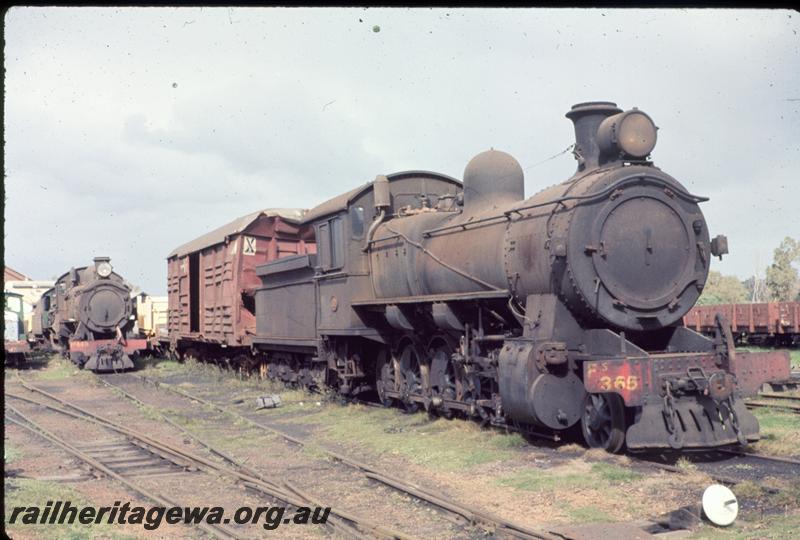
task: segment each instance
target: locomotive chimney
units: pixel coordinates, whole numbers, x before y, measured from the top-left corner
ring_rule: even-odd
[[[566,117],[573,121],[575,132],[575,152],[578,163],[577,173],[598,167],[600,156],[600,151],[597,140],[597,131],[602,121],[608,117],[623,112],[612,102],[586,102],[574,105],[570,111],[566,113]]]

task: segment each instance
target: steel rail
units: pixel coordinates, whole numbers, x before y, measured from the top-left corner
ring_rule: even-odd
[[[786,457],[761,454],[748,452],[729,449],[719,449],[718,451],[722,453],[739,456],[748,457],[788,464],[796,465],[800,465],[800,460]]]
[[[757,398],[774,399],[785,400],[796,401],[800,403],[800,395],[790,395],[782,393],[770,392],[763,392],[758,394]]]
[[[40,436],[85,462],[97,470],[116,480],[144,497],[161,505],[175,507],[179,505],[165,497],[152,492],[112,470],[94,458],[68,443],[62,438],[45,429],[10,404],[5,405],[23,421],[17,420],[8,415],[4,416],[7,420]],[[226,527],[202,522],[195,524],[216,538],[227,540],[243,540],[247,538]]]
[[[366,477],[379,481],[404,493],[411,495],[432,505],[456,514],[493,533],[497,530],[501,530],[521,539],[557,540],[559,537],[546,531],[520,525],[447,498],[441,495],[409,483],[371,466],[348,457],[329,449],[320,447],[322,452],[332,458],[364,473]],[[220,405],[167,383],[162,383],[137,374],[130,374],[159,388],[165,388],[186,398],[211,407],[242,420],[255,427],[277,435],[292,443],[302,447],[306,447],[306,442],[275,428],[258,422]]]
[[[452,508],[461,504],[446,499],[439,495],[399,479],[388,474],[384,474],[369,466],[328,449],[322,448],[324,452],[334,459],[354,468],[360,469],[365,475],[372,474],[375,480],[417,497],[443,509],[453,512]],[[305,446],[305,442],[270,426],[264,425],[218,404],[192,394],[166,383],[161,383],[136,374],[131,374],[137,378],[159,387],[163,387],[187,398],[204,404],[241,419],[256,427],[273,433],[280,436],[286,440],[300,446]],[[744,452],[738,453],[734,450],[716,449],[723,452],[766,460],[791,464],[800,464],[800,461],[782,457]],[[670,472],[682,474],[686,472],[677,466],[654,462],[642,459],[632,455],[631,457],[641,464]],[[479,522],[480,511],[461,505],[463,510],[470,510],[464,513],[454,512],[459,516],[475,523]],[[707,473],[715,481],[730,485],[737,485],[741,480],[727,475],[711,473]],[[519,533],[535,535],[539,534],[538,538],[547,537],[548,533],[544,531],[524,529]],[[491,524],[494,516],[486,515],[485,523]],[[416,491],[418,495],[411,494],[406,488]],[[507,428],[512,431],[518,431],[511,427]],[[509,528],[513,529],[515,525],[511,524]],[[766,488],[770,491],[776,491],[771,488]]]
[[[65,409],[20,396],[6,391],[7,396],[29,402],[66,415],[92,422],[140,441],[145,444],[162,450],[167,453],[200,465],[201,467],[233,478],[244,483],[249,487],[270,497],[294,507],[308,506],[307,501],[299,500],[294,497],[275,484],[257,476],[231,469],[185,450],[153,439],[146,435],[116,423],[110,420],[51,394],[26,382],[22,378],[18,377],[22,386],[29,390],[43,395],[61,404],[80,412],[82,414],[77,414]],[[366,520],[364,523],[354,522],[357,527],[362,527],[370,531],[385,530],[387,534],[375,535],[376,538],[393,538],[402,539],[407,537],[402,534],[376,525]],[[335,528],[345,529],[336,519],[332,523],[329,518],[329,523]],[[332,508],[331,513],[345,520],[338,511]]]
[[[254,469],[245,465],[228,454],[214,447],[189,430],[173,421],[160,411],[155,411],[162,419],[186,435],[195,440],[205,448],[246,473],[256,477],[273,487],[277,491],[282,491],[280,486],[264,478],[262,474]],[[336,509],[332,512],[348,521],[355,523],[375,533],[382,538],[394,538],[400,540],[414,540],[411,536],[379,525],[361,516],[355,516]],[[111,383],[98,375],[99,380],[108,387],[119,392],[125,397],[143,407],[151,407],[140,399],[119,386]],[[303,494],[295,487],[289,488],[289,484],[285,482],[288,491],[283,491],[283,496],[293,493],[305,501],[320,507],[327,507],[328,505]],[[354,529],[342,523],[341,530],[349,533]],[[285,499],[280,499],[285,503]]]
[[[286,493],[278,486],[268,481],[254,478],[248,479],[237,478],[247,487],[266,495],[273,499],[294,507],[307,506],[306,501],[299,501]],[[119,426],[110,425],[97,419],[87,416],[79,415],[70,411],[21,396],[6,392],[6,396],[25,401],[54,411],[63,414],[95,423],[101,426],[118,431],[132,438],[138,437],[116,428]],[[348,532],[346,528],[340,527],[340,523],[329,519],[326,525],[334,529],[340,529],[344,532]],[[209,462],[212,466],[208,468],[213,471],[225,474],[225,470],[217,466],[215,468],[213,462]],[[177,452],[173,451],[167,451],[171,455],[177,455],[181,458],[188,453],[181,451]],[[143,438],[139,438],[140,441],[144,442]],[[72,404],[66,404],[69,406],[74,407]],[[332,508],[332,513],[337,514]],[[144,443],[149,446],[149,442]],[[60,401],[58,398],[52,398]]]
[[[778,410],[792,412],[796,414],[800,414],[800,405],[796,405],[783,403],[772,403],[760,401],[746,401],[745,405],[749,408],[772,408]]]

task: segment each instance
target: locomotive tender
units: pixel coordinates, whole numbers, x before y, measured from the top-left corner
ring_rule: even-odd
[[[694,195],[648,160],[656,142],[657,127],[646,113],[635,109],[623,111],[610,101],[576,104],[566,115],[575,124],[577,172],[569,179],[525,199],[522,168],[512,156],[492,149],[475,157],[465,168],[463,183],[441,174],[413,171],[384,176],[308,211],[302,223],[314,227],[317,253],[282,258],[257,267],[262,283],[255,297],[257,323],[253,346],[267,356],[271,377],[309,385],[329,384],[348,396],[375,389],[381,402],[448,416],[458,413],[531,431],[561,432],[578,428],[589,446],[607,449],[692,448],[741,444],[758,439],[758,420],[744,407],[743,396],[755,392],[763,381],[789,377],[789,358],[785,352],[747,353],[735,351],[728,325],[720,319],[714,340],[681,326],[681,317],[694,305],[706,282],[711,256],[727,253],[727,240],[720,235],[712,240],[698,203],[707,200]]]
[[[92,371],[106,371],[127,369],[135,367],[128,354],[147,348],[147,340],[136,337],[133,332],[136,317],[134,301],[131,297],[131,289],[121,276],[114,272],[108,257],[96,257],[92,266],[74,268],[57,279],[53,288],[45,292],[34,308],[31,331],[36,344],[66,353],[77,366]]]

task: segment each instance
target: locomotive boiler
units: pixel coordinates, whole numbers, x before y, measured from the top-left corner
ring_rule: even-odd
[[[134,333],[136,314],[130,286],[120,275],[114,272],[108,257],[96,257],[92,266],[74,268],[57,279],[53,288],[45,292],[34,308],[32,327],[33,336],[40,346],[46,346],[66,354],[78,366],[91,371],[107,371],[133,368],[134,364],[129,355],[147,347],[146,339],[137,339]]]
[[[712,257],[728,253],[725,236],[711,237],[697,197],[650,161],[658,130],[649,115],[635,108],[625,112],[609,101],[577,104],[566,115],[574,122],[577,171],[567,180],[525,199],[523,170],[512,156],[494,149],[478,155],[466,166],[462,185],[443,175],[414,172],[391,174],[309,211],[305,220],[315,225],[318,254],[259,266],[263,287],[257,292],[257,346],[269,354],[283,379],[324,379],[346,395],[374,389],[382,402],[449,416],[458,412],[496,424],[512,424],[527,432],[579,430],[589,446],[615,451],[622,449],[714,447],[756,440],[759,425],[741,399],[769,378],[789,377],[789,358],[785,353],[744,353],[735,351],[728,326],[721,320],[716,338],[709,339],[679,324],[703,290]],[[291,330],[275,322],[285,311],[296,324]]]

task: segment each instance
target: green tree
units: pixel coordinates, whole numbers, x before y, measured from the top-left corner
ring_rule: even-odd
[[[760,278],[755,274],[744,281],[743,284],[747,291],[747,302],[764,302],[768,300],[770,294],[765,282],[764,278]]]
[[[702,294],[697,303],[701,305],[710,304],[716,304],[739,303],[749,301],[748,295],[748,291],[743,282],[734,276],[725,276],[717,271],[710,271]]]
[[[773,262],[766,270],[766,282],[772,300],[779,301],[789,301],[798,297],[800,290],[800,279],[797,268],[792,265],[800,260],[800,241],[787,236],[775,250]]]

